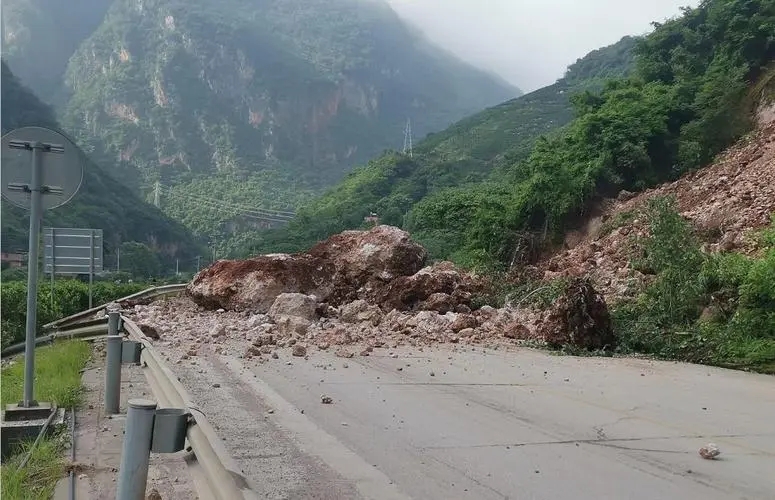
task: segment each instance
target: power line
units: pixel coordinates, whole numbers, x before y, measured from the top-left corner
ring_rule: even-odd
[[[219,202],[207,198],[194,196],[170,191],[170,196],[194,201],[204,207],[214,210],[219,210],[230,215],[237,215],[258,220],[281,223],[288,223],[293,218],[277,218],[281,216],[272,217],[257,213],[252,213],[243,209],[238,206],[233,205],[223,202]]]
[[[291,219],[280,219],[248,213],[227,204],[221,204],[205,199],[197,199],[187,196],[185,197],[194,201],[207,208],[220,211],[229,215],[236,215],[253,219],[273,222],[284,223],[289,222]]]
[[[258,220],[262,220],[274,222],[290,222],[293,218],[280,218],[268,216],[266,215],[253,213],[243,210],[236,206],[224,203],[219,203],[208,199],[187,197],[188,199],[192,199],[198,203],[226,211],[233,214]]]
[[[291,218],[296,216],[296,212],[292,212],[283,210],[276,210],[264,208],[258,208],[250,207],[233,202],[220,200],[200,195],[194,195],[186,193],[175,193],[171,187],[164,186],[169,190],[171,194],[180,194],[192,198],[211,201],[215,203],[229,205],[240,209],[246,212],[251,212],[262,215],[267,215],[275,217],[287,217]]]
[[[250,207],[236,203],[210,198],[200,195],[195,195],[179,193],[174,192],[172,187],[166,186],[162,186],[169,191],[169,194],[174,196],[178,195],[199,200],[204,200],[223,205],[228,205],[243,212],[247,212],[262,216],[274,217],[287,219],[289,220],[296,216],[296,212],[279,210]]]

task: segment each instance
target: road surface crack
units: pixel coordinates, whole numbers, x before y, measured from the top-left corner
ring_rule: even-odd
[[[659,440],[692,439],[744,438],[753,436],[745,435],[731,434],[729,435],[713,435],[715,436],[701,435],[663,436],[658,436],[634,438],[618,438],[610,439],[606,438],[558,440],[514,443],[503,443],[472,445],[426,446],[421,448],[423,451],[433,450],[474,449],[485,448],[508,447],[545,446],[554,445],[583,444],[589,444],[626,450],[671,453],[691,453],[689,452],[668,450],[648,449],[632,448],[616,444],[620,443]]]

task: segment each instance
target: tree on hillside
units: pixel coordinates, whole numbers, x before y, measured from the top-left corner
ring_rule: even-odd
[[[121,271],[127,272],[137,279],[144,279],[158,277],[162,271],[162,266],[158,256],[153,250],[143,243],[135,242],[125,242],[120,245]]]

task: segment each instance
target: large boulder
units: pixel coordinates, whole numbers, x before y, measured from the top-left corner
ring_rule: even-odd
[[[368,231],[345,231],[333,236],[311,248],[308,254],[312,257],[332,264],[335,270],[331,280],[333,288],[329,301],[335,304],[347,303],[359,298],[358,293],[362,287],[377,287],[398,277],[413,275],[423,267],[428,254],[423,247],[412,240],[407,232],[392,226],[380,225]]]
[[[283,317],[290,316],[302,318],[311,322],[317,317],[316,309],[317,305],[316,297],[299,293],[282,293],[276,297],[268,312],[268,317],[276,322]]]
[[[611,348],[615,347],[615,339],[607,306],[603,296],[593,288],[591,280],[587,278],[575,278],[567,286],[564,292],[552,305],[541,324],[538,333],[543,336],[548,345],[555,347],[570,345],[591,350]]]
[[[342,322],[347,323],[360,323],[367,322],[375,326],[379,324],[383,316],[382,311],[376,306],[368,304],[365,300],[357,300],[351,303],[341,306],[339,316]]]
[[[199,272],[187,287],[187,292],[194,302],[207,308],[267,313],[278,294],[287,293],[298,293],[316,296],[318,300],[335,306],[356,300],[358,291],[370,282],[383,283],[399,276],[412,275],[424,266],[426,253],[423,247],[411,240],[408,233],[392,226],[378,226],[368,231],[345,231],[317,244],[308,253],[266,255],[244,260],[221,260]]]
[[[476,291],[479,285],[475,277],[460,270],[450,262],[442,262],[425,268],[410,276],[399,276],[385,286],[373,290],[370,302],[379,304],[383,310],[389,311],[393,309],[404,310],[434,310],[438,312],[446,312],[453,309],[457,305],[470,306],[472,294]]]
[[[219,309],[267,313],[277,297],[283,293],[300,293],[322,297],[328,296],[332,289],[331,277],[334,272],[334,264],[306,255],[271,254],[244,260],[220,260],[199,272],[185,290],[195,303],[209,309]]]
[[[282,337],[290,337],[296,335],[305,335],[308,331],[313,322],[305,318],[297,316],[279,316],[276,321],[276,332]]]

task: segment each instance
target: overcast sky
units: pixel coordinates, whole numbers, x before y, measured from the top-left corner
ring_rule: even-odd
[[[566,67],[590,51],[615,42],[625,35],[643,34],[651,30],[650,21],[662,21],[680,13],[679,6],[697,6],[699,0],[387,0],[399,14],[419,27],[434,41],[465,60],[485,69],[491,70],[525,91],[531,91],[552,83],[563,75]]]

